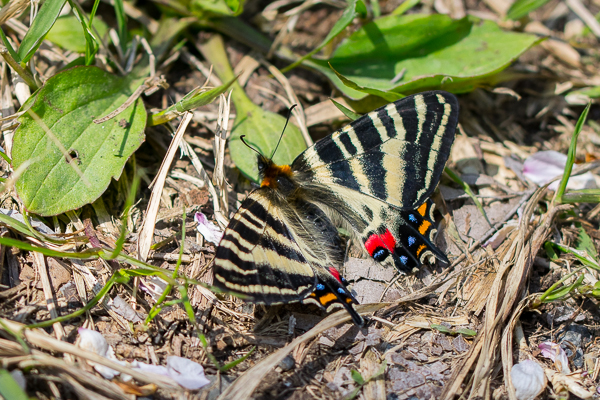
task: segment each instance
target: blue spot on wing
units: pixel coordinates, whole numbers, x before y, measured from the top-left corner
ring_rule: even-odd
[[[402,264],[406,264],[408,260],[409,259],[405,256],[403,255],[399,257],[399,258],[402,263]]]
[[[416,238],[412,236],[409,236],[408,241],[408,245],[411,246],[416,242]]]
[[[324,290],[325,288],[326,287],[322,284],[320,283],[316,285],[316,289],[320,291]]]
[[[417,223],[417,218],[412,214],[410,214],[409,217],[408,217],[411,222],[416,223]]]

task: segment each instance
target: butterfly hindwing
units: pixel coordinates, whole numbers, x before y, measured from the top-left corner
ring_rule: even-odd
[[[259,189],[250,194],[230,222],[216,252],[214,270],[214,284],[221,289],[243,295],[247,300],[267,304],[283,303],[301,300],[314,290],[317,280],[315,273],[285,224],[285,220],[279,209],[275,207],[265,190]]]
[[[416,209],[402,211],[384,207],[379,209],[380,218],[372,222],[363,233],[362,238],[367,253],[377,261],[384,265],[393,264],[400,272],[408,273],[423,264],[428,256],[434,256],[443,262],[448,263],[445,254],[438,249],[433,242],[433,237],[436,231],[432,215],[434,205],[432,201],[428,200]]]

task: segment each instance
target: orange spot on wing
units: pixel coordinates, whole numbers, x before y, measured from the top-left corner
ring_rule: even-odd
[[[425,219],[419,228],[419,231],[421,235],[425,235],[425,234],[430,226],[431,226],[431,223]]]
[[[426,215],[427,207],[427,203],[423,203],[417,210],[420,215],[424,217]]]
[[[328,304],[330,302],[337,299],[336,295],[332,293],[327,293],[319,298],[319,302],[324,306]]]
[[[427,246],[424,244],[423,244],[417,249],[416,254],[418,256],[419,256],[421,252],[425,249],[426,249]]]

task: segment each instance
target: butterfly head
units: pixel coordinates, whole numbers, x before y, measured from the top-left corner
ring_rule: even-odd
[[[284,195],[289,195],[296,187],[293,178],[293,173],[290,165],[277,165],[270,159],[262,155],[258,155],[258,170],[261,181],[261,187],[267,187],[278,190],[283,192]]]

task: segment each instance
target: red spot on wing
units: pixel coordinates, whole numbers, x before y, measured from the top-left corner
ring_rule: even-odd
[[[328,267],[329,272],[341,283],[342,283],[341,277],[338,271],[333,267]]]
[[[376,249],[381,247],[389,250],[390,252],[393,251],[396,246],[396,240],[388,229],[384,233],[380,235],[376,234],[372,234],[365,242],[365,247],[369,255],[373,256]]]

